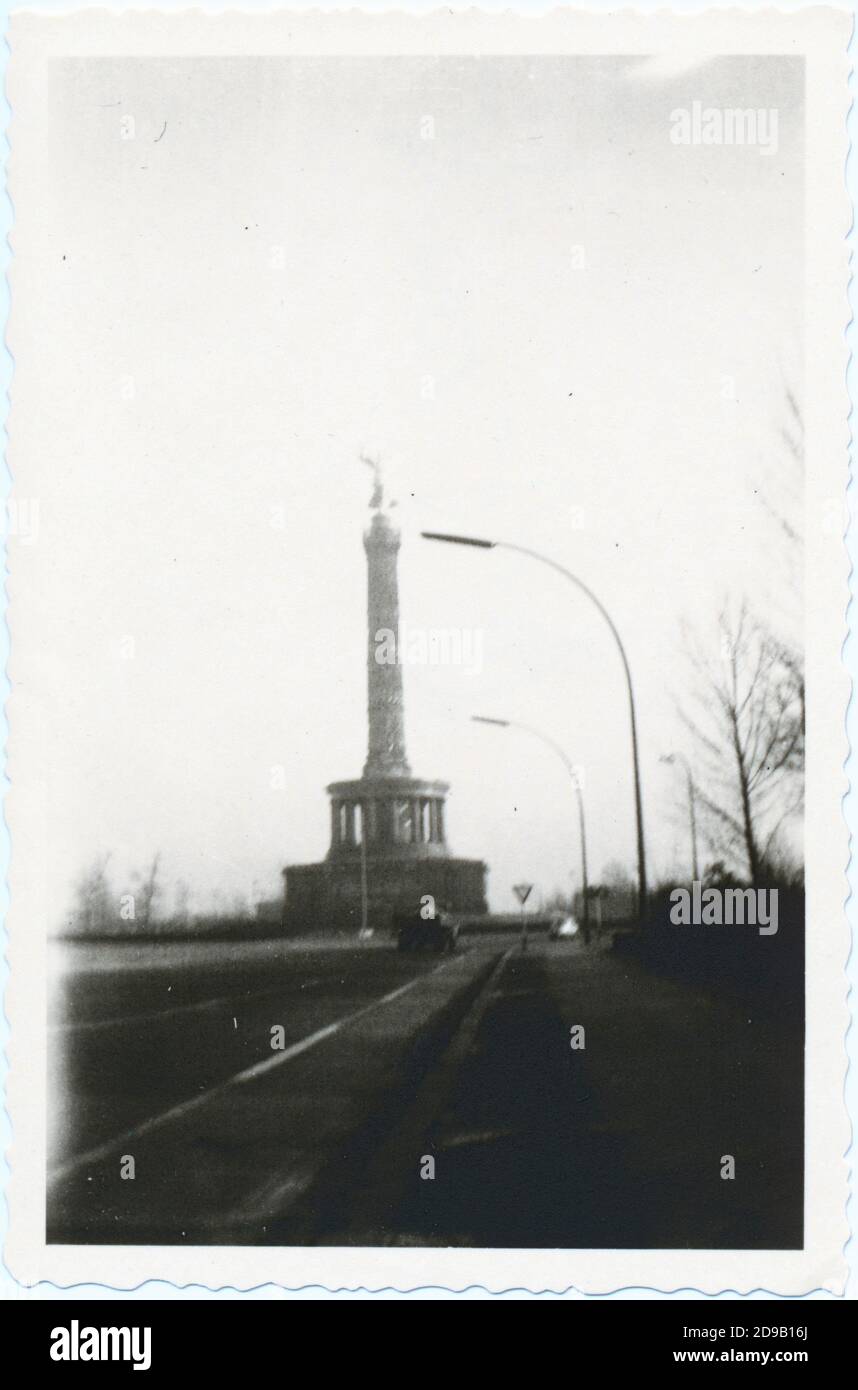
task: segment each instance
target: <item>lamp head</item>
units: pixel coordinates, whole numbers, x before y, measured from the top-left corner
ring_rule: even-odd
[[[424,531],[420,534],[425,539],[480,548],[494,548],[496,544],[494,541],[445,533],[440,533]]]

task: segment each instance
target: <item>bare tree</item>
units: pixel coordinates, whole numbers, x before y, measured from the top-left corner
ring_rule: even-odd
[[[607,887],[621,891],[631,891],[634,887],[634,880],[625,865],[617,859],[609,860],[604,866],[601,875],[602,883]]]
[[[190,920],[190,911],[191,893],[190,886],[185,879],[180,879],[175,882],[174,892],[173,920],[178,926],[186,927]]]
[[[719,616],[720,654],[714,659],[696,646],[689,654],[696,678],[695,713],[680,712],[695,741],[700,771],[697,778],[698,800],[710,818],[710,842],[733,858],[744,858],[751,884],[759,883],[782,825],[801,808],[803,791],[804,729],[804,680],[800,659],[751,615],[744,601],[735,614],[726,605]]]
[[[597,906],[596,918],[598,922],[605,920],[616,921],[624,919],[631,920],[635,915],[637,899],[637,885],[626,867],[618,860],[614,859],[607,862],[603,867],[600,882],[591,886],[591,894]]]
[[[156,852],[146,875],[139,874],[135,876],[140,882],[140,887],[136,895],[136,901],[138,908],[137,917],[142,931],[148,931],[151,925],[154,900],[159,892],[158,875],[160,852]]]
[[[71,915],[72,929],[83,934],[100,934],[107,930],[112,923],[114,915],[112,898],[107,875],[107,868],[111,855],[109,851],[100,855],[82,875],[75,888],[75,897]]]
[[[753,492],[768,521],[766,540],[771,557],[765,606],[773,619],[769,625],[783,633],[792,634],[789,640],[794,642],[797,622],[802,608],[805,518],[804,484],[805,480],[805,433],[802,413],[796,394],[785,384],[782,421],[778,428],[778,445],[764,461],[756,474]]]
[[[779,432],[782,448],[769,468],[759,492],[759,499],[785,541],[790,552],[801,552],[804,540],[804,459],[805,451],[803,418],[796,396],[790,388],[785,387],[786,416]]]

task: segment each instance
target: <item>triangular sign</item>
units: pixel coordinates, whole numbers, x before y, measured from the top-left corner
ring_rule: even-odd
[[[532,890],[533,884],[522,883],[514,886],[514,891],[521,905],[524,906],[525,903]]]

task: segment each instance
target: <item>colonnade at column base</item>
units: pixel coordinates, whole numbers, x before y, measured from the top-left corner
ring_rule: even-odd
[[[444,858],[448,855],[445,826],[445,799],[449,788],[446,782],[420,779],[409,776],[378,776],[334,783],[327,788],[331,803],[331,838],[328,859],[349,858],[362,852],[361,847],[364,842],[368,853],[398,857]]]

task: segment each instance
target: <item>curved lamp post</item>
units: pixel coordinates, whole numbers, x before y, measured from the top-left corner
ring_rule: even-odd
[[[576,794],[579,824],[581,852],[584,913],[584,941],[589,944],[589,895],[584,808],[579,776],[576,769],[561,746],[550,737],[534,727],[523,723],[477,715],[473,715],[471,721],[494,726],[522,730],[534,736],[551,749],[561,760],[569,775]]]
[[[634,694],[630,669],[625,650],[617,629],[606,608],[587,585],[575,575],[552,559],[537,552],[510,542],[496,541],[452,534],[424,531],[420,534],[426,539],[451,544],[463,545],[481,549],[505,549],[524,555],[546,565],[562,575],[584,593],[598,610],[610,629],[621,658],[628,692],[631,734],[636,824],[638,880],[638,914],[641,921],[645,918],[647,895],[647,879],[636,717]]]

